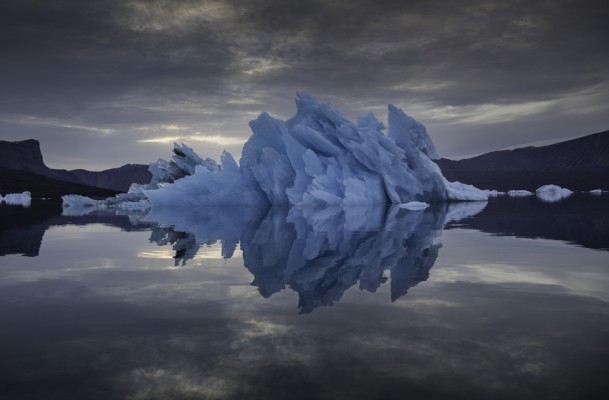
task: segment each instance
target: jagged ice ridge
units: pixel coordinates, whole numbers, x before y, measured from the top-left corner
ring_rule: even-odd
[[[210,159],[203,159],[185,144],[174,144],[174,155],[171,161],[160,160],[149,167],[153,177],[149,185],[133,185],[128,193],[105,200],[102,204],[111,206],[135,202],[134,208],[146,207],[147,202],[154,206],[284,205],[299,206],[342,206],[418,202],[428,203],[467,200],[487,200],[487,194],[470,185],[448,182],[432,159],[438,159],[437,152],[424,126],[393,105],[388,106],[388,133],[384,135],[385,126],[371,112],[359,118],[357,124],[351,122],[329,104],[318,102],[306,93],[298,93],[296,97],[297,114],[285,122],[263,113],[250,124],[252,134],[243,147],[239,165],[230,153],[224,151],[219,164]],[[64,205],[77,205],[88,201],[67,195],[64,199]]]

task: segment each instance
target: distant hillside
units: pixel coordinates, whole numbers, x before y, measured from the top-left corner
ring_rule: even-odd
[[[150,182],[151,176],[147,165],[137,164],[126,164],[121,167],[104,170],[99,172],[89,171],[82,169],[68,171],[74,176],[87,185],[118,190],[122,192],[126,192],[132,183],[146,183]]]
[[[579,138],[541,147],[528,147],[511,150],[497,151],[458,161],[440,158],[437,162],[446,178],[451,181],[458,181],[474,185],[480,188],[503,190],[517,189],[534,190],[543,184],[556,184],[574,190],[609,189],[609,130]]]
[[[27,190],[31,192],[33,197],[59,197],[69,194],[78,194],[90,197],[94,197],[103,198],[113,196],[120,192],[115,190],[100,188],[56,179],[26,171],[12,170],[0,167],[0,194],[15,193],[19,193]]]
[[[37,140],[27,140],[18,142],[0,141],[0,194],[28,190],[36,197],[54,197],[66,194],[78,194],[90,196],[109,196],[119,192],[126,192],[131,183],[146,183],[150,181],[151,175],[148,171],[148,166],[137,164],[128,164],[121,167],[97,172],[93,171],[53,169],[47,167],[43,160],[40,144]]]

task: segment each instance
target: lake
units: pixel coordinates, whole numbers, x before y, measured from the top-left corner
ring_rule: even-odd
[[[487,203],[461,203],[414,211],[392,207],[312,210],[282,209],[207,208],[196,210],[159,210],[121,215],[107,210],[81,215],[63,215],[55,202],[35,201],[30,208],[0,206],[0,399],[544,399],[606,399],[609,392],[609,196],[575,195],[558,203],[544,203],[534,197],[492,199]]]

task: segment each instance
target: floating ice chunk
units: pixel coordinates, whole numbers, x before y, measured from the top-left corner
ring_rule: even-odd
[[[107,204],[102,204],[102,201],[96,200],[85,196],[77,195],[66,195],[62,197],[62,215],[67,216],[80,216],[88,214],[100,208],[107,208]]]
[[[10,205],[20,205],[24,207],[29,207],[31,204],[31,194],[29,191],[25,191],[21,193],[10,193],[4,196],[0,196],[0,203],[4,202]]]
[[[504,192],[503,192],[495,190],[481,190],[489,197],[496,197],[507,194]]]
[[[600,195],[602,194],[602,190],[600,189],[593,189],[595,190],[590,190],[589,193],[595,195]]]
[[[508,192],[508,196],[513,197],[524,197],[533,195],[533,193],[529,191],[525,190],[511,190],[509,191]]]
[[[66,195],[62,197],[62,208],[72,207],[76,208],[93,207],[97,207],[99,200],[92,199],[88,197],[79,195]]]
[[[401,204],[399,206],[400,208],[404,208],[410,210],[416,211],[417,210],[423,210],[429,207],[429,204],[427,203],[415,201],[412,201],[407,203]]]
[[[460,201],[484,201],[488,200],[488,194],[484,191],[477,188],[471,185],[465,184],[457,181],[455,182],[450,182],[444,179],[446,186],[448,190],[448,196],[449,200]]]
[[[554,202],[559,201],[563,199],[572,195],[573,193],[571,190],[555,185],[550,184],[539,187],[536,191],[536,196],[540,199],[545,202]]]

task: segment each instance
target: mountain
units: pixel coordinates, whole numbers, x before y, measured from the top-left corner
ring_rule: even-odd
[[[59,197],[69,194],[77,194],[90,197],[99,198],[104,198],[113,196],[120,191],[100,188],[53,178],[46,176],[26,171],[14,170],[0,167],[0,194],[15,193],[19,193],[25,191],[30,191],[33,197]]]
[[[97,172],[79,169],[70,171],[62,169],[50,169],[44,162],[39,141],[31,139],[29,140],[12,142],[0,140],[0,193],[21,192],[28,189],[34,197],[55,197],[67,194],[78,194],[99,197],[111,196],[119,192],[126,192],[131,183],[148,183],[151,177],[147,165],[133,164],[128,164],[121,167]]]
[[[147,165],[137,164],[127,164],[120,167],[97,172],[80,169],[68,171],[75,176],[82,182],[88,185],[103,188],[117,190],[121,192],[127,192],[131,183],[146,183],[150,182],[151,176]]]
[[[554,184],[574,190],[609,189],[609,130],[542,147],[528,147],[511,150],[495,151],[467,159],[457,160],[442,159],[436,160],[447,180],[471,184],[480,188],[502,190],[523,189],[532,191],[545,184]]]

